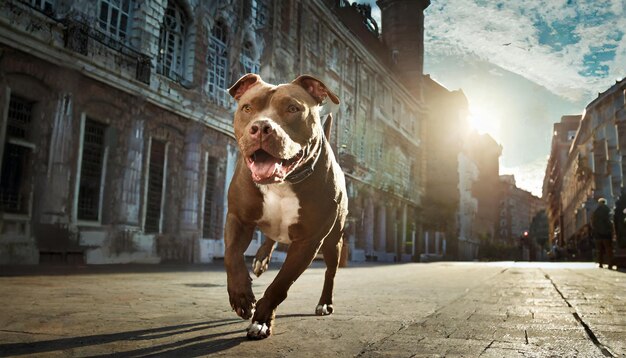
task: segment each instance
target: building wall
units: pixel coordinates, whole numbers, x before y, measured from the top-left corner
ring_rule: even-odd
[[[431,106],[425,123],[423,135],[425,155],[427,159],[424,163],[425,184],[424,207],[424,230],[434,233],[443,233],[449,241],[449,252],[456,252],[456,242],[459,236],[459,230],[458,215],[460,199],[459,182],[459,155],[463,150],[466,134],[470,132],[466,118],[468,105],[467,100],[462,91],[450,91],[427,76],[424,80],[424,94],[425,102]]]
[[[500,242],[511,245],[517,244],[523,233],[529,231],[533,217],[539,212],[545,209],[545,202],[541,199],[522,189],[518,188],[512,175],[501,175],[501,182],[499,212],[499,220],[496,232],[497,232]]]
[[[566,162],[564,166],[563,183],[561,188],[562,206],[562,236],[558,243],[562,244],[579,233],[583,226],[589,222],[591,214],[597,206],[597,200],[602,197],[607,199],[607,205],[612,208],[621,194],[624,184],[624,124],[626,120],[626,80],[623,79],[603,93],[586,107]]]
[[[253,1],[234,1],[135,1],[126,38],[111,30],[99,30],[98,1],[59,2],[52,12],[39,11],[18,0],[0,3],[0,108],[2,115],[0,146],[5,153],[13,151],[32,171],[20,167],[15,160],[2,160],[3,194],[20,193],[21,209],[10,208],[11,200],[3,199],[0,242],[2,263],[36,263],[42,261],[82,261],[93,263],[183,261],[204,262],[223,254],[222,228],[225,211],[225,195],[236,157],[231,121],[234,104],[225,89],[244,73],[252,70],[271,83],[291,81],[300,73],[310,73],[324,81],[342,100],[340,107],[325,106],[322,113],[335,113],[331,140],[346,174],[351,209],[346,232],[353,259],[409,260],[419,251],[424,159],[422,148],[424,105],[401,84],[395,71],[367,41],[357,37],[344,25],[343,16],[361,16],[350,8],[340,8],[332,1]],[[9,109],[21,100],[34,104],[27,139],[9,133],[14,112]],[[164,18],[174,12],[185,19],[180,45],[176,41],[165,44],[160,36]],[[97,212],[95,219],[81,220],[86,188],[90,185],[96,190]],[[94,164],[101,179],[101,185],[83,184]],[[92,163],[94,145],[100,152],[98,164]],[[11,186],[12,176],[29,179]],[[169,48],[177,48],[168,59]]]
[[[464,153],[460,153],[458,158],[459,166],[459,192],[460,192],[458,217],[459,227],[458,250],[458,258],[462,260],[472,260],[476,258],[477,253],[480,242],[476,228],[476,221],[478,213],[479,201],[472,195],[472,188],[479,176],[479,171],[478,167],[474,161]]]
[[[478,209],[476,219],[476,238],[482,238],[490,240],[496,237],[495,232],[498,219],[498,207],[499,199],[497,194],[493,189],[498,187],[500,182],[499,169],[499,158],[502,152],[502,147],[492,138],[487,134],[480,135],[473,131],[468,137],[466,141],[466,150],[478,168],[479,176],[472,186],[472,195],[478,199]]]
[[[544,178],[543,191],[543,197],[546,202],[547,208],[547,212],[549,239],[551,244],[562,236],[563,221],[562,210],[562,188],[564,177],[564,173],[571,147],[573,153],[578,153],[579,149],[578,146],[572,147],[579,127],[582,116],[578,115],[570,115],[568,116],[562,116],[560,122],[554,124],[550,155],[548,161]],[[577,175],[579,182],[584,182],[586,177],[590,174],[590,170],[585,169],[584,158],[576,154],[578,157],[577,164],[580,168]]]

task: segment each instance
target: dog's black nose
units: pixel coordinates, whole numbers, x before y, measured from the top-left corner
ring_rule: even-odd
[[[268,121],[257,121],[250,126],[249,132],[252,137],[257,137],[261,135],[265,136],[270,134],[274,131],[271,125]]]

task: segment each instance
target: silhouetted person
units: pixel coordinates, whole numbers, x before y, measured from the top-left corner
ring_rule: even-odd
[[[626,188],[622,188],[620,196],[615,204],[614,219],[614,223],[618,247],[622,248],[626,248]]]
[[[584,261],[593,261],[592,250],[593,240],[591,226],[590,224],[585,224],[582,228],[579,241],[578,242],[579,258]]]
[[[593,211],[591,223],[593,235],[596,245],[599,267],[602,268],[606,258],[610,270],[612,263],[612,248],[613,224],[611,220],[611,215],[610,210],[606,204],[606,199],[602,198],[598,200],[599,206]]]

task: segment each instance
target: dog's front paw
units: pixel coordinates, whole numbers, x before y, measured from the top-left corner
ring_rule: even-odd
[[[321,304],[316,307],[315,314],[319,316],[323,316],[332,314],[334,310],[332,304]]]
[[[256,301],[255,297],[252,291],[249,276],[247,284],[240,285],[233,283],[231,285],[230,281],[228,285],[228,290],[230,305],[237,315],[246,320],[251,318],[254,312]]]
[[[268,269],[269,265],[270,258],[271,257],[267,256],[265,258],[261,259],[254,258],[252,265],[252,270],[254,274],[258,277]]]
[[[265,323],[254,321],[248,326],[247,331],[247,338],[257,340],[266,338],[271,335],[271,329],[269,325]]]
[[[238,295],[231,296],[230,301],[231,306],[234,312],[235,311],[237,315],[246,320],[251,318],[254,313],[255,307],[256,302],[254,296],[244,295],[240,295],[236,294]]]

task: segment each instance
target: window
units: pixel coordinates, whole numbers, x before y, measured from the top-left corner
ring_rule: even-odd
[[[397,65],[398,64],[399,54],[399,50],[395,49],[393,50],[392,51],[392,63]]]
[[[251,16],[255,22],[258,27],[264,27],[268,24],[269,12],[268,6],[264,0],[251,0]]]
[[[392,105],[392,93],[389,87],[387,86],[382,86],[383,94],[383,98],[382,109],[387,113],[391,113]]]
[[[165,142],[153,139],[151,142],[149,167],[148,174],[147,197],[146,207],[145,228],[145,233],[161,233],[163,199],[163,195],[165,188],[166,151],[167,146]]]
[[[208,91],[209,96],[216,100],[219,105],[227,108],[229,101],[229,97],[226,93],[228,73],[228,67],[227,34],[227,29],[222,21],[217,21],[210,34],[210,41],[208,55]]]
[[[340,57],[340,53],[339,44],[336,42],[338,41],[334,41],[330,44],[330,48],[328,49],[327,58],[327,67],[332,70],[338,73],[339,72],[340,60],[339,62]]]
[[[211,156],[208,159],[206,176],[204,204],[203,227],[203,238],[210,238],[217,239],[219,234],[219,228],[221,224],[218,219],[219,219],[217,203],[214,199],[217,175],[217,167],[218,161],[217,157]]]
[[[30,5],[34,7],[35,8],[40,10],[46,14],[53,14],[56,6],[56,1],[52,0],[30,0]]]
[[[157,72],[175,80],[182,79],[183,73],[184,58],[185,40],[187,19],[183,11],[178,4],[168,0],[168,5],[166,9],[164,18],[160,29],[159,48],[157,63]]]
[[[402,115],[403,113],[403,103],[397,99],[393,97],[392,102],[393,104],[391,108],[392,120],[396,123],[400,123],[400,121],[406,117]]]
[[[371,74],[368,71],[364,70],[361,73],[361,91],[363,96],[369,99],[371,95],[370,91],[370,87],[372,78]]]
[[[576,130],[569,130],[567,133],[567,140],[570,141],[574,140],[574,139],[576,135]]]
[[[260,67],[259,62],[254,60],[255,56],[254,55],[254,47],[251,41],[246,41],[243,46],[241,55],[240,57],[240,61],[245,73],[259,73]]]
[[[130,26],[130,21],[132,18],[132,10],[134,5],[132,0],[100,0],[98,19],[98,25],[100,29],[114,38],[124,42],[128,39],[128,33]]]
[[[2,161],[2,165],[0,181],[0,210],[12,213],[28,214],[29,210],[30,193],[29,180],[32,176],[31,169],[32,165],[31,160],[32,146],[27,142],[30,138],[30,130],[34,103],[18,96],[11,96],[9,104],[8,116],[6,126],[6,139]]]
[[[100,217],[103,178],[105,162],[105,155],[106,145],[105,141],[106,125],[87,118],[85,122],[83,141],[79,189],[77,212],[77,218],[83,220],[99,221]]]
[[[344,78],[346,82],[354,87],[356,78],[357,78],[356,73],[356,57],[353,50],[351,48],[347,47],[345,51],[345,71]]]
[[[314,55],[318,55],[319,47],[319,38],[320,26],[315,18],[311,17],[309,20],[310,22],[308,26],[306,26],[307,37],[307,41],[305,42],[305,46],[311,51],[312,51]]]
[[[34,103],[18,96],[11,96],[9,107],[6,131],[8,138],[12,138],[24,140],[28,140],[30,137],[30,128],[31,124],[33,107]]]

